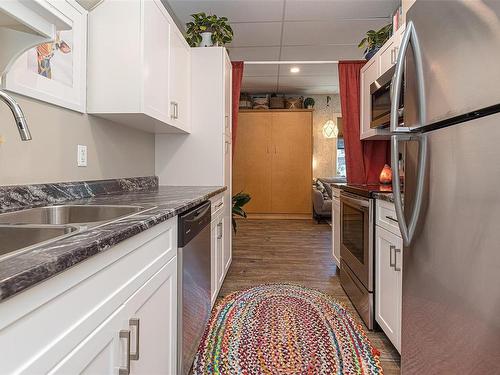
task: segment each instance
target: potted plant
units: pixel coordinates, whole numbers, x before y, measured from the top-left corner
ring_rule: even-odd
[[[304,105],[307,109],[311,109],[313,108],[315,104],[315,100],[313,98],[309,97],[304,100]]]
[[[233,38],[233,31],[226,17],[219,17],[216,15],[208,15],[203,12],[200,13],[192,14],[193,21],[186,24],[186,39],[191,47],[195,47],[200,46],[207,47],[215,45],[218,46],[223,46],[226,44],[231,42]]]
[[[243,210],[243,206],[247,204],[251,199],[251,197],[248,193],[240,192],[239,192],[232,197],[232,223],[233,229],[236,234],[237,230],[236,216],[240,216],[241,217],[246,218],[247,216],[246,212]]]
[[[383,46],[386,41],[390,38],[392,30],[392,24],[388,24],[377,31],[373,30],[368,30],[364,39],[359,43],[358,48],[364,48],[364,54],[366,59],[368,60]]]

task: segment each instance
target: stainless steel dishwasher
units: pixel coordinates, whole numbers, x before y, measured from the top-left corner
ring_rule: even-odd
[[[178,219],[178,324],[178,374],[189,374],[199,343],[210,315],[211,305],[211,242],[210,238],[211,202],[207,201],[180,215]]]

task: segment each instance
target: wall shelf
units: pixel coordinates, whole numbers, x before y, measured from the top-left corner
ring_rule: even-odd
[[[66,30],[71,28],[71,22],[51,5],[48,1],[44,0],[20,1],[22,0],[13,0],[9,1],[0,1],[0,40],[2,40],[2,47],[0,50],[0,76],[7,72],[13,62],[23,53],[27,50],[39,44],[49,42],[55,39],[56,30]]]

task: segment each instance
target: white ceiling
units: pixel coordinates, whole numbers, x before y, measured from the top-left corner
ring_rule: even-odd
[[[357,45],[367,30],[379,28],[390,22],[390,16],[399,4],[400,0],[168,0],[168,4],[182,25],[188,22],[192,13],[205,12],[228,17],[234,31],[234,40],[228,47],[231,60],[256,61],[334,61],[339,60],[362,59],[362,52]],[[337,65],[302,65],[298,74],[291,74],[289,65],[245,65],[242,91],[257,93],[268,92],[310,94],[328,94],[338,92]]]

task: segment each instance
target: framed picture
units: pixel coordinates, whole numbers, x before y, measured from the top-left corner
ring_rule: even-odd
[[[32,48],[19,57],[2,79],[3,89],[76,111],[84,113],[86,106],[86,81],[87,11],[73,0],[47,0],[50,10],[58,13],[72,25],[71,30],[57,30],[56,35],[56,41],[49,43],[45,43]]]

